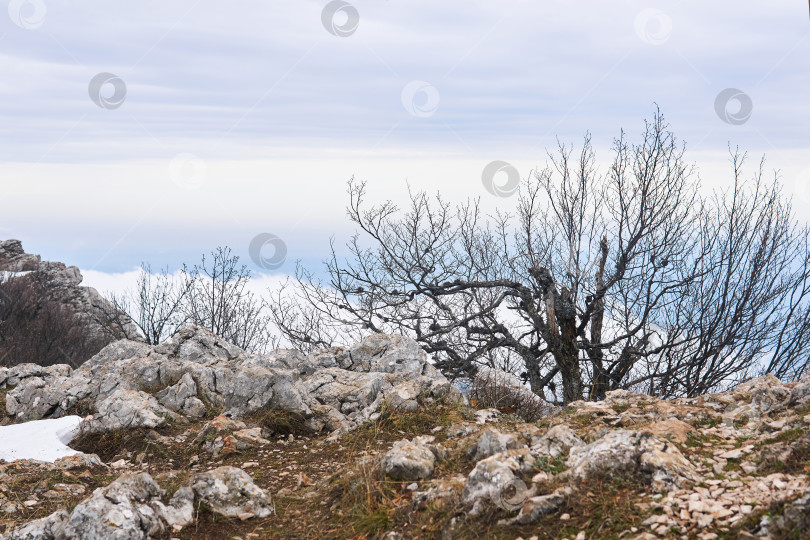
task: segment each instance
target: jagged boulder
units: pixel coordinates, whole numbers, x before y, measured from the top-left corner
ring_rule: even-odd
[[[462,501],[472,505],[470,513],[475,514],[480,513],[488,502],[506,510],[516,510],[533,494],[519,477],[532,471],[535,459],[527,448],[515,449],[493,455],[478,462],[468,476],[462,495]]]
[[[52,514],[43,518],[31,521],[13,530],[6,535],[0,535],[0,539],[7,540],[54,540],[61,531],[69,517],[68,511],[62,510],[58,510]]]
[[[311,360],[321,368],[337,367],[349,371],[371,373],[404,373],[414,375],[424,375],[434,378],[441,376],[436,368],[427,362],[427,355],[419,346],[417,342],[407,337],[398,335],[375,334],[350,347],[334,347],[325,349],[312,355]]]
[[[417,441],[400,440],[394,443],[393,447],[386,453],[382,460],[382,468],[386,475],[396,480],[418,480],[429,478],[433,473],[435,462],[435,455],[428,446]]]
[[[192,488],[197,500],[205,504],[211,511],[227,517],[237,517],[241,519],[247,519],[253,517],[268,517],[274,510],[270,494],[255,485],[251,477],[241,469],[235,467],[223,466],[208,472],[195,475]]]
[[[806,373],[798,382],[794,387],[791,392],[789,400],[789,405],[794,407],[810,402],[810,373]]]
[[[698,476],[693,466],[681,453],[673,443],[662,440],[647,432],[626,430],[609,431],[605,436],[590,444],[572,448],[566,464],[568,468],[565,474],[578,480],[585,481],[595,476],[629,472],[649,473],[652,477],[653,488],[664,490],[682,486],[689,481],[697,481]]]
[[[322,366],[316,364],[311,357],[305,355],[299,351],[292,349],[276,349],[266,354],[256,355],[246,358],[242,361],[243,365],[256,365],[261,367],[290,370],[297,373],[298,376],[305,377],[310,375]]]
[[[0,241],[0,271],[11,272],[19,272],[32,271],[36,269],[40,262],[40,256],[32,254],[25,253],[19,240],[13,239]]]
[[[0,368],[0,389],[19,385],[22,381],[32,378],[39,378],[46,382],[60,376],[66,376],[70,374],[71,370],[70,366],[66,364],[59,364],[45,367],[29,363],[19,364],[10,368]]]
[[[470,458],[476,462],[492,455],[512,449],[517,449],[522,446],[516,434],[512,433],[503,433],[493,428],[487,428],[481,433],[473,444],[468,448],[467,453]]]
[[[556,458],[564,454],[568,449],[585,445],[582,440],[567,424],[559,424],[549,429],[545,434],[532,439],[531,452],[535,455],[544,455],[552,458]]]
[[[790,386],[770,374],[745,382],[737,386],[731,395],[734,400],[739,403],[749,404],[757,413],[763,415],[780,412],[786,409],[790,402],[792,390]]]
[[[205,404],[197,397],[198,389],[197,385],[190,373],[185,373],[177,383],[162,390],[157,392],[155,396],[160,403],[171,410],[179,412],[187,416],[195,418],[201,417],[205,414],[206,410]]]
[[[114,393],[97,404],[97,413],[86,418],[79,427],[80,432],[89,433],[105,432],[125,428],[140,427],[153,428],[163,425],[170,419],[176,418],[173,413],[159,404],[154,397],[144,392],[118,389]]]
[[[148,473],[138,473],[123,475],[107,486],[96,490],[91,497],[77,505],[54,536],[57,540],[98,538],[123,539],[143,539],[156,536],[166,530],[167,525],[174,528],[181,528],[193,521],[193,506],[187,492],[179,490],[168,506],[162,503],[161,498],[165,493]]]
[[[246,519],[253,517],[266,517],[274,511],[269,494],[254,484],[252,477],[237,467],[221,467],[211,471],[195,474],[191,486],[181,486],[166,504],[164,500],[166,493],[147,472],[126,473],[108,485],[97,489],[70,512],[60,510],[48,516],[17,527],[0,537],[4,540],[72,540],[101,539],[138,540],[162,536],[168,532],[178,531],[195,521],[195,507],[203,505],[212,512],[225,516]]]

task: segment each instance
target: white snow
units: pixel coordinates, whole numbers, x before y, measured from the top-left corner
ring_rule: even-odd
[[[9,462],[22,459],[31,459],[52,462],[59,458],[80,453],[66,446],[72,439],[82,418],[78,416],[67,416],[62,418],[33,421],[14,425],[0,426],[0,458]]]

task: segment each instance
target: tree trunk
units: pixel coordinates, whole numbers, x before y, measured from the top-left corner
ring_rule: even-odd
[[[558,353],[555,357],[560,368],[563,386],[563,401],[567,403],[583,399],[582,376],[580,367],[579,350],[577,345],[576,326],[576,309],[572,301],[570,293],[564,286],[561,293],[557,298],[558,304],[555,309],[559,328],[559,340]]]
[[[596,276],[596,294],[592,300],[593,308],[590,321],[591,333],[590,342],[592,346],[587,350],[593,366],[593,380],[589,394],[589,400],[600,400],[605,398],[610,384],[609,376],[603,366],[604,353],[600,345],[602,341],[602,333],[605,305],[603,293],[604,283],[604,271],[608,253],[607,237],[605,235],[600,243],[601,254]]]
[[[576,309],[569,290],[563,286],[561,293],[557,291],[553,278],[548,269],[540,267],[530,268],[530,273],[534,277],[545,300],[547,322],[546,328],[540,329],[556,362],[562,380],[563,390],[563,401],[567,403],[583,399],[583,387],[581,370],[579,364],[579,350],[577,345],[576,324]]]

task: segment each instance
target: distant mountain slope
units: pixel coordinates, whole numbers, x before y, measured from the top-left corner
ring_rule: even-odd
[[[78,268],[58,262],[42,261],[39,255],[25,253],[19,240],[0,241],[0,365],[10,366],[28,362],[43,365],[59,363],[81,364],[110,342],[123,338],[140,340],[137,330],[127,316],[119,312],[93,288],[80,286],[83,278]]]

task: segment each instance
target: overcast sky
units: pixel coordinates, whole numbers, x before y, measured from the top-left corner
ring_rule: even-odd
[[[804,0],[738,1],[489,1],[353,0],[350,4],[308,0],[236,1],[189,0],[121,2],[94,0],[7,0],[8,14],[0,12],[0,238],[20,238],[28,251],[98,272],[124,272],[148,259],[155,266],[191,261],[219,244],[228,244],[248,261],[249,242],[262,232],[277,236],[287,248],[286,262],[264,272],[290,272],[294,259],[317,260],[326,255],[330,234],[342,243],[353,230],[345,220],[345,182],[353,175],[368,182],[373,197],[401,199],[410,186],[441,191],[451,199],[481,196],[487,206],[511,207],[515,198],[492,196],[481,183],[482,168],[495,159],[513,164],[524,178],[545,161],[544,149],[560,140],[578,143],[589,130],[602,159],[620,128],[635,137],[658,103],[709,188],[728,184],[727,145],[739,145],[756,157],[766,153],[769,167],[780,170],[786,190],[800,198],[800,218],[810,217],[810,38],[810,13]]]

